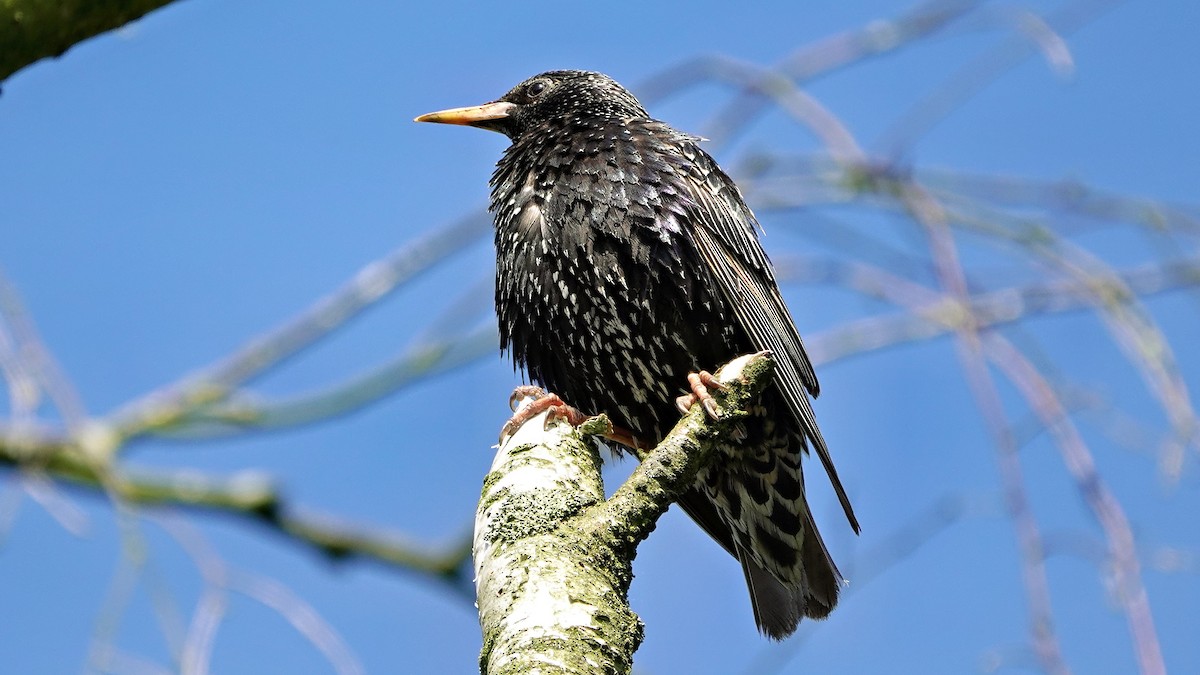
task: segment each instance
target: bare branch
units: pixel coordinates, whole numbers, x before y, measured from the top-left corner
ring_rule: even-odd
[[[287,538],[313,549],[334,560],[358,558],[417,573],[444,582],[459,593],[464,589],[463,566],[468,554],[467,542],[463,541],[439,553],[423,551],[398,535],[369,530],[357,525],[301,511],[290,505],[268,477],[256,471],[246,471],[227,477],[216,477],[192,470],[181,470],[157,472],[124,470],[97,464],[77,448],[67,446],[39,459],[41,470],[58,480],[101,493],[106,493],[125,504],[150,507],[178,507],[230,514],[262,524]],[[0,463],[18,466],[30,458],[23,452],[0,444]]]

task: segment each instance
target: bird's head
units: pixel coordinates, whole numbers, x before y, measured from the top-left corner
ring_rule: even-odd
[[[414,121],[467,125],[499,132],[514,140],[529,132],[555,125],[564,125],[591,119],[613,119],[646,118],[648,114],[635,97],[626,89],[605,74],[587,71],[561,70],[542,73],[520,83],[499,99],[482,105],[444,110],[419,116]]]

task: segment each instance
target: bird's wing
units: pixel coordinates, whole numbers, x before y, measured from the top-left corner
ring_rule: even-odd
[[[692,235],[700,257],[722,295],[732,307],[737,319],[756,347],[773,351],[777,361],[776,383],[792,412],[800,421],[826,471],[849,521],[857,533],[859,525],[817,424],[807,392],[815,396],[820,392],[816,377],[790,314],[779,292],[772,267],[755,233],[756,220],[744,202],[736,186],[709,155],[692,142],[681,145],[687,164],[683,199],[688,212],[687,222],[694,224]]]

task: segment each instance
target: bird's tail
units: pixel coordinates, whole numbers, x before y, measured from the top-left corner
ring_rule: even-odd
[[[741,562],[750,594],[757,626],[762,633],[773,639],[783,639],[794,632],[802,618],[825,618],[835,607],[843,581],[820,536],[802,493],[794,500],[782,500],[775,494],[763,504],[754,498],[763,494],[762,475],[724,471],[719,465],[708,468],[700,486],[681,497],[680,505],[703,529]],[[792,530],[791,536],[779,536],[786,530]]]
[[[827,617],[836,605],[843,580],[824,544],[805,503],[802,521],[804,525],[800,554],[799,579],[784,582],[762,567],[757,555],[738,546],[737,555],[742,565],[750,595],[757,627],[764,635],[777,640],[785,638],[795,631],[801,619],[805,617],[820,619]]]

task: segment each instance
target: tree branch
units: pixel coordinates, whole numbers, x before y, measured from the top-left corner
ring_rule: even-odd
[[[0,82],[6,79],[14,72],[43,58],[60,56],[77,43],[127,24],[160,7],[169,4],[170,0],[6,0],[0,6]]]
[[[767,352],[741,357],[719,370],[717,376],[730,390],[715,394],[726,412],[719,421],[707,418],[702,406],[694,406],[662,443],[646,455],[640,465],[611,498],[605,501],[598,451],[591,437],[610,428],[603,415],[575,428],[563,421],[547,422],[546,414],[532,418],[502,444],[485,481],[476,519],[474,549],[478,605],[485,643],[480,657],[481,671],[490,675],[548,670],[565,673],[628,673],[644,634],[641,622],[629,606],[627,597],[637,545],[654,529],[656,521],[679,496],[693,484],[716,439],[741,415],[740,408],[766,388],[774,364]]]
[[[259,523],[291,540],[311,548],[333,560],[357,558],[419,573],[446,582],[457,591],[465,592],[464,564],[470,549],[466,541],[456,542],[442,551],[424,551],[396,534],[375,531],[326,516],[303,512],[288,501],[269,477],[256,471],[243,471],[227,477],[214,476],[193,470],[162,472],[131,471],[116,468],[77,446],[61,446],[48,453],[43,446],[37,449],[40,454],[31,455],[29,449],[0,442],[0,464],[45,473],[60,481],[86,490],[108,494],[125,503],[153,507],[177,507],[229,514]]]

